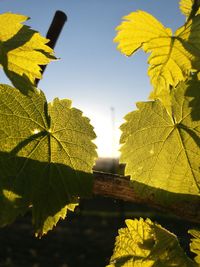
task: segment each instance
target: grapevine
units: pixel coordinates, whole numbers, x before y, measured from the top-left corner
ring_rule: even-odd
[[[59,220],[64,218],[79,205],[80,198],[88,198],[93,194],[147,204],[158,209],[166,210],[191,222],[200,223],[200,113],[200,41],[200,0],[180,0],[180,9],[186,18],[186,22],[172,34],[172,30],[163,26],[156,18],[144,11],[135,11],[124,17],[122,23],[117,27],[116,42],[121,53],[131,57],[137,50],[141,49],[150,54],[148,60],[149,66],[148,73],[153,88],[149,101],[137,103],[137,110],[131,112],[125,116],[125,122],[122,126],[120,162],[126,165],[125,176],[114,175],[92,171],[98,155],[93,141],[96,136],[89,119],[73,106],[71,100],[56,98],[48,104],[44,92],[38,88],[38,82],[42,77],[42,68],[56,59],[53,49],[49,45],[52,40],[43,37],[37,32],[24,24],[28,18],[24,15],[9,13],[0,14],[0,64],[12,85],[0,84],[0,227],[13,223],[18,216],[22,216],[31,209],[35,235],[41,237],[56,226]],[[189,229],[191,237],[190,249],[195,255],[194,259],[188,257],[181,247],[177,237],[159,224],[148,219],[127,219],[125,228],[120,229],[117,237],[113,254],[108,267],[129,266],[200,266],[200,229]]]

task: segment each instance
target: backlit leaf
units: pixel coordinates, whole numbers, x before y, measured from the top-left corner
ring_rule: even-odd
[[[190,15],[192,9],[193,3],[194,5],[194,0],[181,0],[179,6],[182,13],[187,17]],[[199,11],[195,14],[200,14],[200,9],[197,10]]]
[[[52,49],[46,45],[49,41],[38,33],[27,26],[22,24],[24,22],[29,18],[25,16],[17,14],[7,13],[0,14],[0,15],[0,63],[9,79],[11,80],[14,86],[25,93],[27,93],[27,90],[33,90],[34,83],[36,78],[40,80],[42,76],[40,71],[41,71],[40,65],[46,65],[54,58]]]
[[[166,190],[174,193],[200,195],[200,191],[200,135],[200,82],[192,79],[185,83],[180,83],[178,87],[172,90],[172,115],[169,114],[164,106],[159,100],[146,102],[137,103],[138,110],[130,113],[125,117],[126,121],[121,127],[122,132],[121,142],[123,145],[121,149],[121,162],[126,163],[125,175],[131,175],[131,180],[141,183],[154,188]],[[141,194],[145,195],[149,192],[141,190]],[[166,196],[163,193],[163,198]]]
[[[191,239],[192,242],[190,244],[190,250],[198,256],[195,257],[195,261],[199,264],[200,267],[200,231],[195,229],[191,229],[193,230],[189,230],[189,232],[194,238]]]
[[[154,89],[150,96],[153,99],[161,99],[166,106],[170,105],[170,86],[176,86],[180,81],[184,81],[191,73],[200,70],[200,16],[196,16],[193,20],[189,20],[186,24],[177,30],[173,36],[171,29],[165,27],[151,15],[143,11],[136,11],[124,17],[124,21],[117,28],[118,33],[114,41],[119,43],[118,48],[125,55],[130,56],[140,48],[142,48],[146,53],[151,53],[148,60],[149,66],[148,72]]]
[[[73,210],[77,204],[79,197],[85,197],[91,195],[93,177],[92,176],[92,169],[96,155],[95,146],[91,140],[96,138],[88,119],[82,116],[82,111],[71,107],[71,101],[66,99],[60,101],[57,97],[53,102],[47,104],[44,94],[40,91],[35,92],[32,97],[26,96],[19,92],[17,89],[1,85],[0,88],[0,197],[0,224],[3,225],[13,220],[18,214],[22,213],[30,206],[32,206],[33,221],[37,235],[43,235],[54,226],[60,218],[65,218],[68,209]],[[5,218],[7,213],[9,218]]]
[[[127,227],[119,230],[119,234],[116,239],[115,245],[114,252],[111,258],[109,267],[166,267],[170,266],[185,267],[192,267],[196,266],[184,253],[178,242],[176,236],[168,231],[157,224],[150,221],[150,219],[142,220],[144,219],[126,220]]]

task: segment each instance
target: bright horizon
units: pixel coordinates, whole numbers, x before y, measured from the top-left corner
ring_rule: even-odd
[[[170,0],[162,2],[159,0],[150,1],[138,0],[118,0],[117,3],[113,0],[87,0],[83,1],[79,0],[74,1],[58,0],[29,1],[23,0],[14,1],[12,0],[0,1],[1,13],[10,11],[10,12],[23,14],[32,18],[25,23],[45,36],[56,10],[61,10],[67,14],[68,20],[63,30],[55,48],[55,53],[59,60],[48,65],[43,78],[39,84],[39,88],[43,90],[46,95],[48,101],[52,101],[55,97],[72,99],[72,106],[82,110],[84,115],[90,119],[96,133],[97,137],[95,141],[98,147],[98,153],[99,157],[115,157],[119,156],[118,148],[120,133],[119,126],[124,122],[123,118],[128,112],[135,110],[135,103],[139,101],[146,101],[151,90],[151,86],[147,74],[147,55],[140,51],[130,58],[123,56],[116,48],[118,44],[112,43],[116,33],[115,29],[121,22],[122,17],[138,9],[147,11],[156,17],[165,27],[170,27],[174,30],[184,23],[184,17],[181,13],[178,7],[179,1]],[[4,83],[8,80],[1,74],[3,78],[0,82]]]

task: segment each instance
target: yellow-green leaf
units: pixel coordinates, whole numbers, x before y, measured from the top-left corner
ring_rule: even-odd
[[[24,92],[25,92],[29,89],[31,90],[34,85],[35,79],[40,79],[42,78],[40,65],[45,65],[49,63],[52,59],[55,59],[53,50],[46,44],[50,41],[43,37],[37,32],[33,30],[29,27],[21,23],[25,22],[29,18],[25,16],[19,14],[5,13],[0,15],[0,62],[6,74],[13,84],[17,88]]]
[[[88,118],[84,117],[80,110],[71,107],[71,101],[66,99],[61,100],[57,98],[52,102],[48,104],[43,93],[38,90],[30,97],[23,94],[18,90],[9,86],[0,85],[0,196],[0,226],[4,225],[13,221],[19,214],[24,213],[31,205],[33,219],[36,235],[40,236],[48,232],[61,218],[65,218],[68,210],[73,210],[77,204],[80,197],[87,197],[91,195],[93,180],[92,170],[96,156],[96,147],[92,141],[96,137]]]
[[[200,267],[200,230],[194,229],[192,229],[188,231],[193,237],[191,240],[192,242],[190,244],[190,250],[198,256],[195,257],[195,261],[199,264]]]
[[[194,0],[181,0],[179,4],[180,9],[183,14],[187,17],[190,15],[192,9],[193,3],[194,5]],[[199,8],[196,14],[200,14],[200,10]]]
[[[128,15],[123,17],[123,22],[115,29],[118,31],[117,35],[114,40],[114,42],[118,42],[118,49],[124,54],[128,56],[132,55],[136,51],[143,46],[143,44],[155,39],[164,37],[166,38],[171,36],[171,30],[166,28],[155,18],[150,14],[146,12],[142,11],[136,11],[138,12],[133,12]]]
[[[172,89],[172,114],[170,114],[160,100],[137,103],[138,110],[130,113],[125,117],[126,121],[121,127],[122,132],[121,141],[123,145],[121,149],[121,162],[126,163],[125,175],[131,175],[131,180],[159,190],[162,189],[174,193],[200,195],[200,123],[200,81],[195,80],[190,80],[186,83],[180,83],[178,87]],[[141,189],[140,194],[149,195],[148,190]],[[171,201],[163,193],[162,198]]]
[[[196,16],[193,20],[188,21],[188,23],[176,31],[174,35],[173,35],[171,30],[165,27],[151,15],[143,11],[137,11],[123,18],[126,19],[117,28],[118,33],[114,41],[119,43],[118,48],[122,53],[128,56],[132,55],[137,49],[142,48],[146,53],[151,53],[148,60],[149,66],[148,72],[154,89],[151,94],[151,98],[156,99],[161,99],[166,106],[170,106],[170,86],[176,86],[180,81],[184,81],[192,72],[200,70],[200,16]]]
[[[126,220],[127,227],[119,230],[119,234],[116,239],[115,245],[114,252],[111,258],[110,263],[111,264],[106,267],[165,267],[169,266],[194,267],[197,265],[189,259],[181,248],[175,235],[171,233],[157,224],[152,222],[150,219],[142,220],[144,219],[134,220]]]

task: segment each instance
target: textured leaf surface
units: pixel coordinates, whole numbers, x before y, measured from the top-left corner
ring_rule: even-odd
[[[190,250],[198,256],[195,257],[195,261],[199,264],[200,267],[200,232],[199,230],[191,229],[193,230],[189,230],[189,232],[194,238],[191,239],[192,242],[190,244]]]
[[[156,99],[162,99],[163,103],[170,105],[169,101],[170,86],[176,86],[181,81],[183,81],[187,78],[191,71],[195,71],[200,69],[199,61],[200,63],[200,55],[200,32],[200,16],[197,16],[182,27],[177,30],[173,36],[170,29],[165,27],[151,15],[143,11],[136,11],[124,17],[124,21],[117,28],[118,33],[114,41],[119,43],[118,48],[122,53],[128,56],[132,55],[136,51],[141,48],[146,52],[151,54],[148,59],[149,67],[148,72],[154,89],[151,95],[151,98]]]
[[[20,213],[24,211],[28,206],[32,205],[33,221],[37,235],[42,235],[52,228],[60,218],[64,218],[68,209],[73,210],[78,201],[78,197],[90,195],[92,187],[92,169],[96,155],[95,146],[91,140],[95,138],[92,126],[90,126],[89,121],[86,117],[83,117],[81,111],[71,107],[71,101],[66,99],[62,100],[56,99],[48,105],[42,91],[35,92],[32,97],[25,96],[16,89],[8,86],[0,85],[0,188],[1,192],[0,197],[0,223],[5,224],[13,219]],[[6,218],[5,215],[9,213],[13,218]]]
[[[32,87],[36,78],[41,79],[41,69],[39,65],[45,65],[49,63],[53,58],[53,50],[45,44],[49,41],[38,33],[27,26],[22,24],[24,22],[29,18],[23,15],[8,13],[0,14],[0,15],[0,64],[2,65],[5,72],[8,77],[17,88],[24,92],[24,90],[32,89]]]
[[[200,103],[200,82],[195,80],[191,80],[186,83],[181,83],[177,88],[172,90],[172,115],[169,114],[164,106],[159,100],[140,103],[137,104],[138,110],[130,113],[125,117],[126,121],[121,127],[123,133],[121,138],[122,148],[121,162],[126,163],[126,175],[131,175],[131,180],[141,183],[154,188],[166,190],[175,193],[199,195],[200,190],[200,173],[199,169],[200,163],[200,113],[199,109]],[[140,194],[147,194],[147,191],[141,190]]]
[[[119,235],[117,236],[113,255],[111,258],[109,267],[154,267],[181,266],[183,267],[196,266],[184,253],[179,244],[176,236],[171,233],[159,225],[152,222],[148,219],[145,221],[142,219],[138,220],[126,220],[127,227],[119,230]]]
[[[190,15],[192,9],[193,3],[194,5],[194,0],[181,0],[180,2],[180,6],[179,4],[181,12],[187,17]],[[198,12],[195,14],[200,14],[200,10],[198,8]]]

